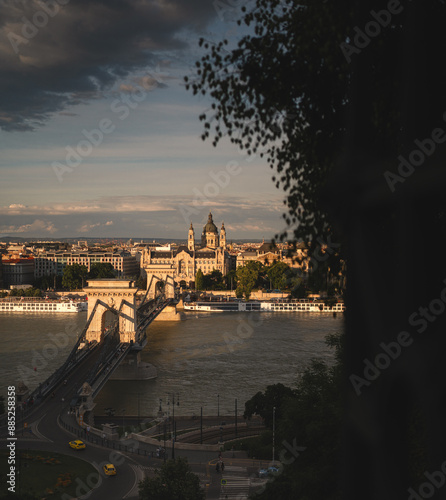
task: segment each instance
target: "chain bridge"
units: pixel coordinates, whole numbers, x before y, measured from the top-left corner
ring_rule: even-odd
[[[166,276],[151,276],[144,296],[139,300],[137,293],[139,289],[135,287],[133,280],[109,279],[88,280],[88,285],[84,290],[88,298],[88,313],[86,325],[65,361],[58,369],[27,398],[37,404],[53,394],[56,389],[68,379],[76,381],[71,406],[78,408],[92,401],[118,367],[126,358],[136,365],[139,361],[139,353],[147,343],[146,330],[152,322],[174,299],[173,287]],[[115,317],[111,325],[106,326],[105,316],[108,311]]]

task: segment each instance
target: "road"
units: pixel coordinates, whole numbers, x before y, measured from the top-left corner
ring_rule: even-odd
[[[86,479],[86,485],[78,478],[78,486],[77,497],[87,498],[92,500],[115,499],[138,499],[138,482],[161,466],[163,460],[156,457],[156,446],[121,439],[118,443],[104,443],[100,438],[80,435],[87,445],[85,450],[73,450],[68,443],[83,432],[77,424],[74,415],[70,413],[70,403],[78,388],[96,362],[100,354],[98,349],[85,359],[68,378],[65,386],[62,381],[54,390],[54,397],[48,396],[45,401],[29,410],[26,415],[26,429],[18,413],[16,425],[17,448],[40,450],[74,456],[88,462],[94,466],[97,472]],[[215,471],[215,466],[218,460],[218,452],[175,450],[176,458],[180,456],[187,458],[193,472],[197,474],[203,487],[206,491],[206,498],[213,499],[224,498],[227,493],[229,498],[245,499],[251,485],[257,482],[251,478],[262,464],[258,461],[246,459],[243,452],[225,452],[223,458],[227,467],[223,473]],[[106,463],[113,463],[117,469],[117,475],[112,477],[105,476],[101,467]],[[7,429],[3,426],[0,430],[0,438],[6,444]],[[106,444],[123,448],[121,450],[109,448]],[[172,450],[168,449],[167,454],[171,456]]]

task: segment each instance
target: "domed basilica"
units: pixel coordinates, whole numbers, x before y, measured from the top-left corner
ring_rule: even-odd
[[[226,231],[223,222],[219,232],[213,221],[212,213],[209,213],[208,220],[202,231],[201,238],[201,245],[197,245],[195,239],[195,234],[192,222],[189,229],[187,245],[182,245],[173,250],[165,251],[156,251],[147,247],[142,257],[141,266],[145,269],[149,283],[151,275],[160,276],[166,275],[173,276],[175,282],[183,286],[188,286],[195,282],[195,278],[196,274],[199,269],[205,274],[209,274],[214,270],[219,270],[224,275],[228,273],[230,269],[231,261],[229,254],[226,250]]]

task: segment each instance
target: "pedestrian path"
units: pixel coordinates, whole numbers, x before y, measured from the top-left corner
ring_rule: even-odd
[[[221,484],[220,499],[246,500],[248,498],[250,486],[250,479],[248,476],[247,468],[239,466],[229,466],[228,464],[225,468],[221,476]]]

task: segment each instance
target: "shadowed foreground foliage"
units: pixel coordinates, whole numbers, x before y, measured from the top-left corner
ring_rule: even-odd
[[[268,428],[272,430],[272,408],[275,407],[275,459],[281,462],[283,466],[278,475],[268,482],[264,491],[251,497],[261,500],[274,500],[279,498],[283,500],[307,499],[316,500],[338,500],[342,498],[338,482],[338,472],[342,416],[341,379],[343,366],[342,361],[342,351],[343,335],[332,335],[327,337],[327,343],[336,349],[336,363],[332,366],[328,366],[323,362],[313,359],[310,365],[299,377],[296,389],[292,389],[279,384],[268,386],[265,393],[258,393],[245,404],[245,416],[249,418],[253,414],[258,414],[263,417]],[[271,442],[267,445],[271,450]]]
[[[139,483],[139,500],[205,500],[205,495],[200,485],[199,477],[192,473],[190,467],[186,458],[179,458],[175,460],[167,460],[162,466],[160,470],[157,470],[155,478],[151,478],[147,477]]]
[[[343,459],[342,436],[344,421],[344,405],[345,333],[326,336],[326,343],[335,349],[335,362],[331,367],[315,358],[299,377],[295,390],[280,384],[269,385],[263,393],[259,392],[245,404],[245,419],[255,414],[262,416],[268,429],[255,443],[250,443],[249,455],[271,460],[273,412],[275,406],[275,460],[281,462],[282,466],[279,473],[268,481],[264,490],[255,494],[251,499],[266,500],[342,500],[343,494],[340,484],[340,473]],[[427,466],[425,440],[426,432],[419,406],[411,409],[407,434],[407,453],[411,479],[409,484],[417,484],[423,480]]]

